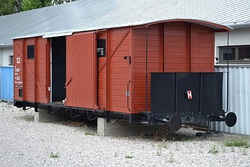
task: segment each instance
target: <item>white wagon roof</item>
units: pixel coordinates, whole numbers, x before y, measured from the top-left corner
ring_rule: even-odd
[[[12,38],[24,38],[38,36],[42,36],[46,37],[55,36],[68,35],[74,32],[113,28],[120,27],[141,25],[155,22],[181,19],[190,20],[201,20],[229,26],[246,25],[250,22],[250,0],[80,0],[75,2],[28,11],[10,15],[0,17],[0,47],[6,45],[12,45]]]

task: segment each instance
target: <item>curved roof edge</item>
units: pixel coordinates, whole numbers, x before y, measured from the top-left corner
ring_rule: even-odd
[[[83,32],[99,30],[106,29],[119,28],[133,26],[131,27],[142,26],[148,26],[160,23],[178,22],[182,22],[193,23],[197,24],[211,28],[215,30],[215,32],[220,32],[229,31],[234,28],[227,26],[223,25],[207,21],[202,20],[190,19],[171,19],[167,20],[164,20],[154,21],[146,23],[126,25],[126,24],[118,26],[100,27],[95,28],[97,29],[92,28],[82,29],[76,29],[61,31],[48,32],[39,34],[31,34],[23,36],[15,37],[11,39],[21,39],[25,38],[38,37],[40,36],[44,38],[55,37],[71,35],[72,33]]]
[[[147,24],[150,25],[151,25],[164,22],[182,22],[193,23],[208,27],[213,29],[217,32],[229,31],[233,29],[231,26],[227,26],[220,24],[215,23],[203,20],[191,19],[172,19],[168,20],[164,20],[151,23]]]

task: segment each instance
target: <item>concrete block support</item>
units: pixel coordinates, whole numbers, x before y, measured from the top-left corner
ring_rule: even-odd
[[[130,123],[126,120],[113,120],[109,123],[107,123],[105,118],[98,118],[97,123],[97,134],[101,136],[139,136],[147,133],[148,134],[155,134],[159,128],[158,126],[148,126],[144,124],[128,124]]]
[[[65,120],[65,113],[64,115],[60,113],[61,114],[57,113],[53,114],[48,114],[47,110],[39,109],[39,111],[37,112],[35,112],[34,119],[35,122],[56,122]]]

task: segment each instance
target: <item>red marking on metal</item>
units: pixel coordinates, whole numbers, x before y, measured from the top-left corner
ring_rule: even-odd
[[[190,101],[192,98],[192,92],[193,91],[189,90],[187,92],[187,97]]]

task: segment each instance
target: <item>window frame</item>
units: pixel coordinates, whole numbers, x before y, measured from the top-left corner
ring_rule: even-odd
[[[222,57],[226,56],[227,52],[227,47],[230,51],[230,49],[234,49],[234,59],[230,59],[228,60],[230,64],[250,64],[250,52],[249,55],[247,54],[249,58],[246,58],[246,60],[239,60],[239,55],[240,57],[239,53],[241,48],[248,48],[250,51],[250,45],[233,45],[231,46],[218,46],[219,54],[219,58],[218,56],[219,60],[215,63],[218,64],[226,64],[227,62],[227,61],[226,57],[224,58]],[[230,58],[230,55],[229,56]]]
[[[106,46],[107,44],[106,39],[97,39],[96,47],[97,55],[98,59],[100,57],[106,57]],[[102,53],[103,51],[103,55]]]
[[[13,55],[9,55],[9,64],[10,66],[14,64],[14,59]]]
[[[27,45],[27,59],[34,59],[35,57],[35,49],[34,45]],[[32,51],[32,52],[31,53],[31,51]]]

